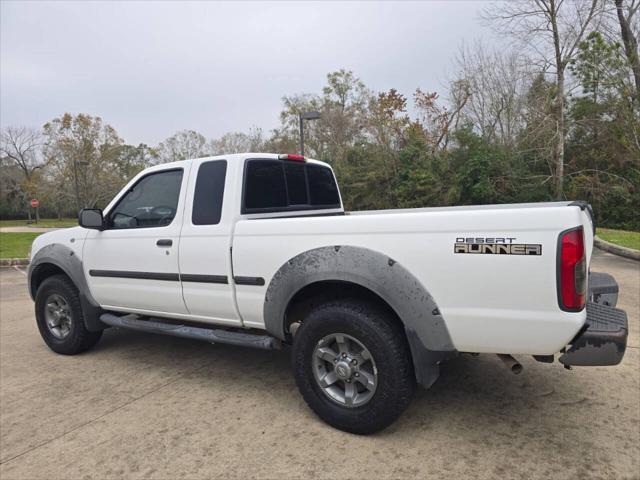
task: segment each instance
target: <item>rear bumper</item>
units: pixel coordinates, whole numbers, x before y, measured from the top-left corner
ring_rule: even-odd
[[[593,302],[609,306],[615,307],[617,303],[619,288],[615,278],[609,274],[601,272],[590,272],[588,281],[589,289],[589,299]]]
[[[591,272],[588,279],[589,289],[589,301],[586,308],[587,316],[584,327],[573,340],[570,345],[559,359],[560,362],[568,366],[594,366],[615,365],[621,362],[626,348],[628,333],[628,324],[626,312],[616,308],[619,289],[616,280],[609,274],[597,272]]]
[[[587,302],[587,318],[584,327],[576,337],[572,340],[571,344],[559,358],[560,362],[568,366],[599,366],[616,365],[620,363],[625,353],[628,334],[628,324],[626,312],[611,306],[592,302]]]

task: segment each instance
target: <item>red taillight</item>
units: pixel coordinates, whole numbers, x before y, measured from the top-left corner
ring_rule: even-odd
[[[558,286],[560,307],[564,310],[571,311],[580,311],[585,307],[587,271],[586,270],[586,255],[584,245],[583,227],[578,228],[564,232],[560,236],[559,244],[558,267],[559,271],[558,276]]]
[[[277,157],[282,160],[299,161],[303,162],[305,161],[305,157],[303,155],[287,154],[281,154]]]

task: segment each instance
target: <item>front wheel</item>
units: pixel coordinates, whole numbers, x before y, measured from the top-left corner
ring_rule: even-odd
[[[88,330],[85,325],[82,309],[78,292],[74,284],[65,275],[55,275],[44,280],[37,290],[35,301],[36,320],[41,336],[49,348],[57,353],[68,355],[78,354],[91,348],[98,342],[102,335],[102,331],[93,332]]]
[[[306,402],[319,417],[336,428],[353,433],[366,434],[382,430],[396,420],[409,404],[415,388],[414,375],[408,346],[401,327],[382,309],[354,300],[344,300],[321,305],[312,311],[303,321],[294,338],[293,351],[294,372],[297,384]]]

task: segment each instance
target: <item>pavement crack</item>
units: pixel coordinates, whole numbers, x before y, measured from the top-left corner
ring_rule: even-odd
[[[59,439],[60,439],[86,426],[96,422],[107,416],[136,402],[182,379],[187,375],[195,373],[204,368],[207,365],[204,365],[188,372],[180,374],[174,379],[161,385],[156,388],[130,400],[119,406],[108,411],[61,434],[53,438],[47,440],[41,443],[0,462],[0,465],[4,465],[31,452]]]
[[[27,273],[21,269],[19,268],[17,267],[19,266],[14,266],[13,268],[22,274],[22,275],[27,276]]]

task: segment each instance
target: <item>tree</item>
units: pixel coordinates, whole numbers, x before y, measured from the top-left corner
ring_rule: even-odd
[[[30,207],[27,207],[29,196],[25,192],[23,185],[24,177],[20,169],[12,162],[5,157],[0,157],[0,218],[11,218],[24,215],[26,207],[30,221],[31,217]],[[40,188],[37,195],[41,195]]]
[[[608,41],[600,32],[591,32],[580,45],[575,59],[570,66],[571,71],[581,87],[579,93],[571,99],[569,111],[573,126],[569,133],[567,159],[570,169],[566,188],[572,192],[574,196],[588,200],[599,211],[607,211],[609,219],[615,216],[620,223],[632,222],[634,217],[638,217],[637,205],[640,200],[636,181],[640,176],[640,113],[634,106],[633,81],[627,60],[618,41]]]
[[[517,150],[519,158],[526,166],[523,181],[533,181],[539,193],[547,193],[547,187],[555,177],[555,168],[553,156],[556,146],[557,127],[554,123],[555,109],[555,83],[547,79],[544,73],[539,73],[532,81],[526,94],[523,116],[524,126],[518,135],[517,144]]]
[[[518,136],[524,125],[527,92],[535,75],[525,54],[511,50],[504,51],[488,50],[482,43],[477,43],[473,47],[461,47],[456,61],[458,70],[455,79],[468,85],[469,97],[461,112],[461,122],[466,125],[472,125],[473,129],[488,143],[495,142],[512,149],[516,147]]]
[[[320,141],[326,148],[329,158],[337,163],[344,160],[347,149],[362,141],[363,134],[362,130],[367,113],[367,107],[371,98],[371,92],[359,78],[354,75],[352,71],[342,69],[327,75],[327,84],[323,89],[321,100],[321,118],[317,122],[318,136]]]
[[[330,161],[336,164],[345,161],[348,150],[364,140],[363,128],[366,121],[367,107],[371,98],[371,93],[365,86],[363,82],[350,71],[344,69],[327,74],[327,84],[323,89],[321,95],[313,94],[300,94],[283,97],[284,108],[280,115],[281,127],[273,133],[278,145],[294,147],[299,141],[299,114],[308,111],[320,111],[320,119],[311,122],[305,122],[305,150],[309,156]]]
[[[39,180],[39,171],[44,167],[45,163],[42,154],[43,140],[41,132],[32,128],[22,127],[6,127],[0,135],[0,155],[10,162],[17,166],[22,174],[23,179],[14,185],[22,195],[22,203],[26,205],[29,199],[36,197]],[[29,206],[27,209],[29,221],[31,220],[31,210]],[[36,208],[36,223],[38,220],[38,208]]]
[[[450,205],[458,202],[459,196],[457,179],[446,152],[437,152],[433,153],[420,126],[413,122],[405,132],[404,144],[399,153],[400,165],[397,180],[393,186],[393,191],[397,208],[407,208]],[[389,208],[385,206],[380,208]]]
[[[67,113],[44,125],[45,145],[45,156],[50,167],[48,172],[49,178],[57,187],[60,201],[75,205],[76,209],[106,204],[123,182],[118,164],[121,148],[124,143],[112,126],[103,123],[101,118],[84,114],[72,115]]]
[[[462,128],[455,133],[457,144],[461,147],[451,152],[453,172],[456,178],[460,195],[458,201],[462,204],[487,204],[503,202],[507,202],[512,198],[514,178],[510,171],[511,167],[504,154],[504,150],[496,143],[492,144],[485,141],[469,128]],[[450,180],[449,184],[455,183]]]
[[[299,117],[301,113],[311,111],[322,111],[322,100],[317,94],[296,94],[289,96],[282,97],[283,105],[283,109],[280,114],[280,127],[274,130],[267,144],[272,151],[281,152],[299,152]],[[316,158],[325,158],[325,148],[319,135],[318,123],[324,120],[321,116],[321,119],[313,122],[305,122],[304,126],[305,132],[305,151],[306,155]]]
[[[620,165],[628,161],[632,163],[640,164],[640,110],[634,108],[633,84],[628,71],[628,65],[618,42],[607,42],[599,32],[593,32],[580,44],[578,54],[570,67],[573,74],[580,83],[581,93],[574,98],[572,105],[572,113],[576,123],[575,131],[588,131],[592,148],[607,138],[609,142],[605,154],[609,162]],[[586,139],[584,135],[580,142],[583,146]]]
[[[206,138],[198,132],[191,130],[183,130],[176,133],[158,145],[156,152],[158,163],[166,163],[170,162],[204,157],[208,155],[206,144]]]
[[[136,146],[130,145],[122,145],[119,149],[117,155],[116,164],[119,176],[123,179],[126,180],[130,179],[142,170],[152,164],[157,155],[156,151],[152,148],[145,144],[143,143]]]
[[[433,154],[439,150],[445,150],[449,143],[452,133],[456,131],[459,123],[461,112],[467,103],[471,95],[470,88],[465,80],[457,80],[452,83],[450,91],[451,101],[451,109],[438,103],[439,95],[435,92],[424,92],[420,89],[417,89],[414,95],[414,99],[416,108],[420,114],[420,124],[424,131],[425,137],[430,148]]]
[[[635,82],[635,92],[634,96],[637,108],[640,109],[640,58],[638,50],[638,19],[634,17],[640,7],[640,0],[615,0],[616,12],[620,28],[621,36],[627,60],[632,69]],[[634,32],[634,25],[636,32]]]
[[[250,152],[259,152],[263,149],[264,142],[262,129],[253,127],[248,134],[240,132],[231,132],[227,133],[218,139],[213,140],[209,143],[208,150],[211,155],[219,155]]]
[[[540,61],[542,70],[552,72],[555,81],[554,104],[555,136],[553,155],[555,167],[555,192],[558,199],[563,199],[564,163],[564,153],[566,129],[565,122],[566,111],[565,96],[565,73],[570,62],[574,57],[579,44],[602,13],[602,0],[578,0],[571,2],[560,0],[525,0],[514,2],[504,2],[496,5],[485,13],[485,17],[493,22],[499,30],[518,39],[531,50],[533,55]]]
[[[368,135],[368,141],[377,147],[378,153],[382,158],[382,163],[388,183],[392,183],[392,178],[398,174],[400,150],[405,142],[406,132],[411,125],[411,121],[407,113],[407,98],[395,89],[391,89],[387,92],[381,92],[376,96],[371,97],[364,123],[364,127]]]

